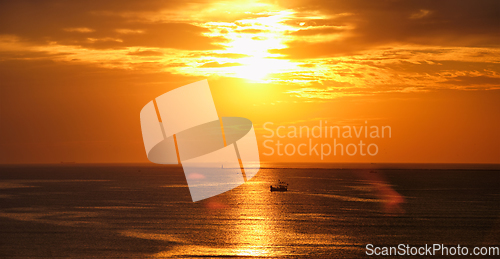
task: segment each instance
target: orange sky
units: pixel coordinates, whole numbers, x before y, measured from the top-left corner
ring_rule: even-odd
[[[0,163],[57,163],[61,161],[92,162],[147,162],[139,121],[139,112],[146,103],[167,91],[198,80],[208,79],[219,116],[240,116],[253,120],[263,161],[343,162],[500,163],[500,48],[499,1],[382,1],[362,0],[340,1],[321,0],[305,1],[129,1],[21,1],[0,1]],[[391,139],[366,140],[377,144],[380,152],[375,156],[331,156],[323,160],[316,156],[265,156],[263,123],[272,121],[274,126],[316,126],[321,121],[341,126],[391,126]],[[285,143],[297,145],[309,139],[285,139]],[[341,139],[345,145],[360,140]],[[334,139],[324,139],[323,143],[332,143]]]

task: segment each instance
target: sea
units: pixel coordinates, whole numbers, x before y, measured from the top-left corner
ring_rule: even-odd
[[[292,163],[283,164],[263,163],[257,175],[239,187],[219,195],[197,202],[192,202],[182,167],[145,164],[80,164],[0,165],[0,258],[359,258],[374,257],[366,247],[395,247],[399,245],[414,247],[437,244],[449,247],[467,247],[470,253],[474,247],[500,247],[500,167],[496,165],[450,164],[314,164]],[[288,184],[288,192],[270,192],[270,186],[280,180]]]

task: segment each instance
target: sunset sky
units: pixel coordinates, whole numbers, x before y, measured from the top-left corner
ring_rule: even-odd
[[[156,97],[170,90],[199,80],[208,79],[219,116],[236,116],[249,118],[255,127],[263,161],[402,163],[500,163],[500,0],[433,0],[395,0],[229,1],[156,1],[152,0],[74,1],[0,1],[0,163],[58,163],[65,160],[86,163],[148,162],[142,141],[139,114],[143,106]],[[335,156],[323,161],[316,157],[263,156],[263,123],[272,121],[275,126],[318,125],[319,121],[327,121],[329,125],[364,125],[391,126],[392,138],[374,140],[380,150],[376,156]],[[288,140],[299,144],[307,139]]]

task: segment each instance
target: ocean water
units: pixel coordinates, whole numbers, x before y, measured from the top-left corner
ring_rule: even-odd
[[[67,165],[0,166],[0,258],[207,258],[228,257],[283,258],[358,258],[366,256],[365,245],[383,246],[441,244],[452,246],[500,246],[500,170],[470,166],[459,170],[428,166],[391,166],[373,171],[366,168],[346,165],[335,168],[330,165],[315,166],[306,164],[286,165],[265,165],[251,181],[226,193],[195,203],[191,201],[182,168],[171,166],[141,165]],[[289,183],[289,191],[284,193],[270,192],[268,186],[279,179]]]

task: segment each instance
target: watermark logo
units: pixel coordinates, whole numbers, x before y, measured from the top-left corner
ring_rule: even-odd
[[[379,152],[379,146],[372,141],[383,139],[392,139],[392,130],[391,126],[384,126],[368,125],[368,120],[361,125],[345,125],[341,126],[337,125],[329,125],[327,121],[320,120],[317,124],[313,126],[305,125],[275,126],[273,122],[267,122],[263,124],[263,128],[267,133],[261,137],[267,139],[263,141],[264,156],[289,156],[287,157],[300,156],[319,157],[321,161],[330,156],[351,156],[371,157],[376,156]]]
[[[232,189],[242,184],[256,175],[260,168],[259,153],[254,129],[251,121],[247,119],[238,117],[218,117],[207,80],[203,80],[177,88],[158,97],[144,106],[140,113],[140,117],[143,139],[148,159],[153,163],[162,164],[182,164],[193,202],[205,199],[222,193]]]

